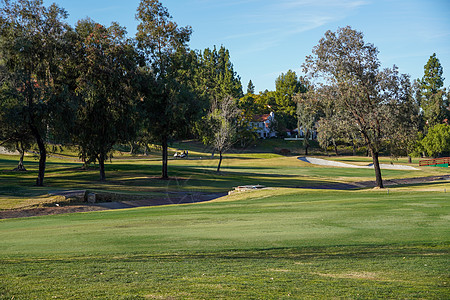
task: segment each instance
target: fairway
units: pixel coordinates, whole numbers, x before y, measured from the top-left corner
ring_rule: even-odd
[[[445,82],[448,59],[448,4],[443,1],[299,1],[166,1],[162,0],[86,1],[2,0],[0,6],[0,300],[27,299],[245,299],[450,299],[450,91]]]
[[[418,188],[397,188],[390,191],[325,191],[278,188],[231,195],[208,203],[157,207],[5,220],[0,221],[1,291],[2,298],[45,298],[82,299],[95,297],[106,298],[151,299],[247,298],[262,299],[285,298],[412,298],[441,299],[448,298],[450,234],[449,227],[450,205],[449,194],[442,191],[448,184],[432,187],[438,191],[422,191]]]

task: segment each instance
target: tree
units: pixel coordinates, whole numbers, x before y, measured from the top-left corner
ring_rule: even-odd
[[[428,133],[425,137],[421,142],[422,149],[426,152],[428,156],[437,157],[444,154],[450,154],[450,126],[446,124],[437,124],[429,129]]]
[[[173,21],[167,9],[158,0],[141,0],[136,17],[140,21],[136,36],[138,47],[144,54],[146,58],[147,86],[143,93],[141,107],[144,112],[147,131],[153,138],[159,140],[162,145],[162,179],[168,179],[168,139],[179,132],[184,132],[191,124],[192,119],[196,116],[199,110],[192,90],[186,82],[187,73],[182,71],[191,68],[191,54],[188,50],[188,44],[192,30],[190,26],[180,27]]]
[[[44,179],[47,153],[46,146],[46,137],[49,129],[59,127],[54,123],[59,119],[58,115],[66,108],[65,101],[67,94],[67,87],[61,75],[64,71],[60,64],[69,57],[66,48],[66,38],[71,29],[64,21],[67,16],[66,11],[54,4],[48,7],[43,6],[43,0],[25,0],[15,1],[3,0],[3,5],[0,9],[0,56],[4,62],[7,69],[11,76],[11,82],[18,94],[16,99],[20,101],[23,113],[21,117],[31,133],[39,149],[39,170],[36,185],[41,187],[44,183]]]
[[[17,91],[8,79],[2,76],[3,80],[3,84],[0,88],[0,145],[11,151],[18,151],[20,155],[18,166],[13,170],[18,171],[27,171],[23,163],[25,152],[30,149],[34,139],[27,124],[24,121],[24,117],[20,98]]]
[[[242,86],[240,78],[234,70],[231,60],[229,50],[222,45],[218,51],[215,46],[212,50],[207,47],[203,52],[199,54],[199,72],[200,88],[199,90],[203,96],[211,101],[223,99],[228,96],[231,96],[237,99],[243,96]]]
[[[423,113],[423,117],[426,123],[427,127],[431,127],[439,123],[444,119],[446,114],[445,95],[445,89],[442,88],[444,83],[443,73],[443,69],[435,53],[430,58],[424,67],[424,75],[420,81],[420,88],[421,92],[420,103]]]
[[[294,97],[297,93],[301,93],[306,91],[306,88],[299,79],[294,71],[288,70],[285,75],[283,72],[275,81],[276,90],[274,96],[275,94],[275,100],[276,106],[274,110],[277,114],[277,120],[281,126],[291,128],[295,127],[297,122],[296,117],[297,106]]]
[[[394,141],[399,134],[407,135],[415,128],[405,120],[410,120],[409,111],[404,112],[401,110],[408,105],[412,96],[408,77],[404,75],[399,75],[396,68],[380,70],[380,64],[377,57],[378,51],[374,45],[364,42],[362,33],[354,30],[350,26],[337,29],[337,32],[327,31],[325,35],[313,49],[313,54],[307,57],[303,66],[306,73],[313,78],[322,78],[326,84],[336,89],[337,93],[335,100],[339,124],[354,124],[365,144],[368,148],[373,159],[377,186],[382,188],[383,184],[379,162],[379,155],[389,142]]]
[[[252,84],[252,80],[250,80],[247,87],[247,94],[255,94],[255,87],[253,83]]]
[[[337,144],[337,140],[343,140],[347,136],[351,137],[351,143],[353,147],[353,151],[355,152],[355,130],[351,123],[341,124],[338,114],[337,106],[335,103],[335,99],[338,95],[337,90],[332,86],[326,86],[318,85],[314,90],[312,86],[308,91],[306,95],[317,99],[318,109],[318,116],[319,120],[316,124],[317,133],[317,139],[320,146],[324,148],[328,155],[328,148],[332,143],[336,155],[338,155]]]
[[[73,129],[73,139],[80,148],[80,156],[85,162],[99,161],[100,180],[106,180],[104,163],[111,154],[114,145],[119,142],[124,143],[133,138],[135,134],[137,91],[135,84],[139,83],[138,62],[138,56],[133,44],[125,35],[126,30],[115,23],[107,28],[88,19],[77,22],[76,28],[79,38],[78,48],[79,46],[78,85],[77,92],[81,99],[78,107],[76,125]]]
[[[385,128],[385,132],[389,134],[389,137],[384,139],[386,147],[392,157],[404,156],[408,155],[408,160],[411,164],[411,159],[410,154],[414,149],[417,139],[417,133],[419,130],[419,107],[414,94],[414,89],[409,77],[409,75],[399,74],[395,66],[391,69],[386,69],[380,74],[381,82],[381,88],[383,91],[383,98],[385,99],[386,113],[391,122],[386,122]]]
[[[211,109],[207,117],[211,132],[211,137],[208,141],[214,149],[215,151],[219,152],[219,161],[217,169],[219,173],[224,153],[234,144],[237,131],[238,119],[240,112],[234,100],[230,95],[219,101],[214,101],[212,104]]]
[[[319,106],[318,102],[313,93],[304,93],[294,96],[297,103],[298,130],[303,129],[304,133],[304,137],[305,155],[308,155],[309,140],[312,136],[314,129],[315,124],[318,119],[319,115]]]
[[[430,95],[435,94],[442,88],[445,80],[442,76],[443,74],[443,69],[435,53],[433,53],[424,67],[424,75],[421,81],[422,91],[425,97]]]

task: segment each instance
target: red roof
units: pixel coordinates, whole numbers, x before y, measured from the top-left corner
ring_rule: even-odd
[[[264,114],[262,115],[256,115],[253,117],[253,121],[258,122],[263,122],[267,121],[270,116],[270,114]]]

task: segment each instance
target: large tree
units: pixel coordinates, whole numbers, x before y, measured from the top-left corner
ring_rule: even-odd
[[[15,1],[3,0],[0,10],[0,55],[10,75],[10,83],[14,85],[22,112],[21,116],[38,146],[39,152],[39,170],[36,185],[40,186],[44,185],[44,179],[47,153],[46,146],[46,138],[49,129],[57,128],[55,121],[60,120],[59,115],[64,115],[65,103],[64,99],[67,95],[67,87],[62,75],[64,71],[61,65],[68,57],[66,36],[72,29],[63,21],[67,16],[66,11],[54,4],[48,7],[43,6],[43,0],[25,0]]]
[[[142,97],[142,108],[148,133],[162,144],[162,179],[168,179],[168,139],[180,132],[185,132],[190,125],[193,118],[197,114],[198,110],[193,91],[189,81],[193,53],[189,51],[188,44],[192,30],[190,26],[180,27],[173,21],[167,9],[157,0],[141,0],[136,17],[140,21],[136,36],[138,47],[144,54],[147,60],[146,71],[148,75],[147,87]]]
[[[125,29],[114,23],[108,28],[91,20],[87,19],[78,22],[76,28],[78,36],[78,64],[77,93],[80,98],[80,102],[78,106],[76,125],[73,129],[73,139],[80,149],[80,155],[86,162],[99,161],[100,180],[105,180],[105,161],[111,153],[114,145],[119,142],[124,143],[133,138],[135,131],[136,111],[135,111],[138,95],[136,86],[139,82],[138,63],[138,56],[133,44],[125,35]]]
[[[379,155],[382,150],[399,135],[404,133],[406,135],[415,129],[411,124],[410,110],[402,111],[411,103],[412,95],[408,77],[404,75],[399,75],[395,67],[392,69],[380,70],[380,63],[377,57],[378,51],[375,46],[364,41],[363,34],[349,27],[340,28],[335,32],[327,31],[325,35],[313,49],[313,54],[307,57],[303,66],[305,71],[313,78],[320,78],[327,84],[334,87],[337,92],[335,100],[338,111],[338,119],[343,124],[349,123],[354,124],[365,144],[368,148],[373,159],[377,186],[382,188],[383,184],[379,162]]]
[[[424,75],[420,81],[420,103],[423,114],[423,118],[428,128],[442,122],[446,115],[447,110],[446,109],[447,106],[445,102],[445,89],[443,89],[444,82],[443,73],[443,69],[435,53],[433,53],[424,67]]]

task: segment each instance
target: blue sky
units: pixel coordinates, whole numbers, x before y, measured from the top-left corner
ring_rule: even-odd
[[[206,0],[162,0],[163,5],[167,7],[173,18],[180,26],[191,25],[194,31],[190,43],[191,48],[200,50],[222,45],[229,49],[235,70],[241,77],[244,93],[250,78],[258,91],[274,90],[276,77],[290,69],[302,75],[301,64],[327,30],[332,30],[349,25],[353,28],[364,33],[366,42],[373,43],[379,50],[379,58],[383,67],[398,66],[400,72],[410,74],[412,79],[423,77],[423,68],[431,54],[436,53],[443,67],[446,87],[450,86],[450,0],[444,0]],[[107,26],[115,20],[126,27],[130,36],[134,36],[137,24],[135,13],[140,0],[44,0],[46,6],[54,2],[68,11],[69,15],[68,21],[72,26],[77,20],[88,17]]]

